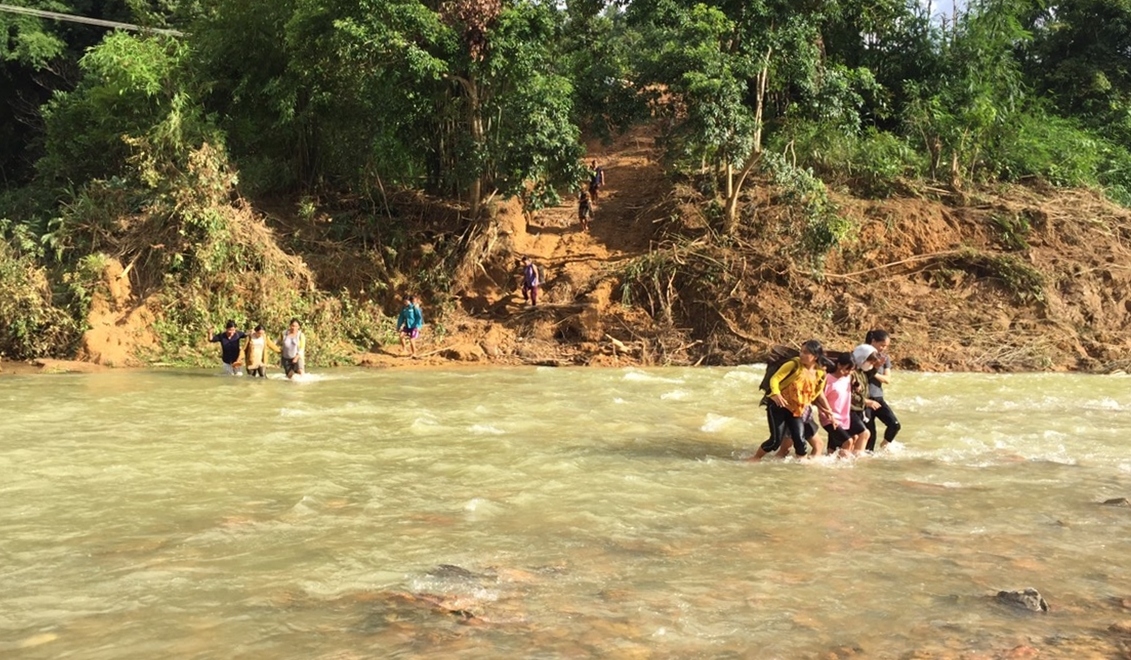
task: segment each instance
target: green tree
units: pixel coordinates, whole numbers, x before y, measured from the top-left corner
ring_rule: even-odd
[[[629,11],[646,27],[652,46],[645,50],[656,55],[644,66],[651,80],[665,87],[670,94],[673,117],[679,118],[677,135],[689,146],[684,151],[697,150],[705,160],[713,160],[721,168],[725,198],[725,231],[734,232],[738,222],[738,203],[744,183],[761,161],[766,125],[785,116],[796,101],[820,87],[821,43],[819,28],[829,7],[820,2],[785,2],[780,0],[732,1],[686,4],[671,0],[633,3]]]
[[[1115,128],[1122,142],[1131,139],[1131,3],[1126,0],[1078,0],[1063,2],[1047,1],[1032,3],[1020,16],[1033,35],[1033,43],[1023,51],[1024,70],[1029,78],[1038,81],[1039,90],[1049,94],[1063,113],[1076,117],[1095,127]]]
[[[300,185],[429,187],[433,192],[466,194],[474,213],[485,196],[495,193],[514,194],[532,183],[535,191],[564,182],[576,170],[577,130],[570,121],[572,86],[556,69],[551,50],[559,28],[554,8],[526,1],[504,5],[444,4],[442,12],[417,0],[289,0],[270,2],[215,3],[201,20],[200,70],[213,82],[208,102],[217,108],[237,162],[261,181],[273,163],[283,163],[291,176],[265,184],[264,188]]]
[[[969,5],[949,34],[945,35],[938,45],[944,65],[938,78],[909,84],[910,99],[904,111],[908,129],[920,136],[931,155],[930,170],[933,177],[948,158],[950,181],[955,187],[983,172],[991,172],[994,147],[1010,129],[1011,117],[1023,109],[1028,98],[1028,90],[1015,54],[1031,37],[1018,20],[1016,4],[1005,0],[977,0]]]
[[[191,80],[184,68],[189,46],[184,41],[169,37],[132,35],[124,32],[109,33],[102,43],[88,51],[79,62],[83,77],[73,92],[58,92],[44,107],[46,153],[36,166],[46,181],[79,186],[92,179],[140,173],[148,186],[156,183],[154,169],[179,168],[189,151],[214,134],[191,90]],[[131,162],[141,141],[145,141],[146,163]]]
[[[573,82],[574,123],[591,136],[607,139],[628,129],[631,125],[649,118],[646,94],[642,94],[636,54],[644,47],[642,34],[627,21],[626,14],[619,5],[607,5],[602,1],[581,0],[567,3],[566,18],[559,49],[565,64],[563,71]]]

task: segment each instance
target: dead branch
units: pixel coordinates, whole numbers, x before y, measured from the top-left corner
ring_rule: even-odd
[[[824,274],[824,278],[845,279],[849,279],[861,275],[909,263],[934,260],[951,255],[958,254],[961,250],[947,250],[945,251],[923,255],[917,255],[913,257],[863,270],[843,274],[829,273]]]

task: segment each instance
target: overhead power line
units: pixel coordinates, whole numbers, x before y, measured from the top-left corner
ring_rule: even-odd
[[[86,24],[109,28],[122,29],[181,37],[186,36],[183,32],[175,30],[154,28],[119,22],[61,13],[14,6],[4,4],[0,4],[0,11],[42,18]]]

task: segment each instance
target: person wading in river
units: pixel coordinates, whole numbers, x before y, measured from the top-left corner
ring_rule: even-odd
[[[209,338],[210,343],[219,342],[221,346],[221,355],[225,373],[229,375],[240,376],[240,342],[246,335],[241,331],[237,329],[235,321],[229,319],[225,325],[225,331],[221,333],[212,333]]]
[[[252,333],[248,336],[244,351],[246,373],[250,376],[266,377],[266,351],[270,350],[278,354],[280,349],[266,334],[262,325],[256,325]]]
[[[882,358],[872,346],[865,344],[857,347],[851,354],[853,362],[856,368],[852,375],[853,379],[852,388],[851,423],[853,427],[864,426],[864,432],[856,436],[853,451],[858,454],[866,450],[868,441],[872,436],[866,425],[872,420],[876,410],[880,407],[878,402],[868,398],[868,390],[869,374],[882,362]]]
[[[878,435],[876,420],[882,421],[886,427],[881,448],[890,444],[901,430],[901,425],[895,414],[885,400],[884,386],[891,382],[891,361],[886,352],[890,344],[890,334],[882,329],[874,329],[867,332],[863,345],[871,345],[881,358],[881,363],[873,370],[869,372],[869,384],[867,397],[880,405],[875,410],[868,424],[870,435],[867,446],[868,451],[874,450]]]
[[[281,360],[283,371],[290,380],[294,375],[303,375],[305,371],[305,357],[306,339],[301,329],[301,324],[296,318],[292,318],[286,331],[283,335],[280,342],[281,347]]]
[[[767,417],[770,429],[770,438],[760,446],[756,453],[750,460],[759,461],[768,453],[789,448],[784,443],[787,434],[792,441],[795,453],[802,458],[808,453],[806,448],[805,427],[810,406],[815,403],[822,414],[832,417],[828,402],[824,395],[826,371],[824,367],[824,349],[817,340],[809,340],[802,345],[799,356],[783,363],[770,379],[767,400]],[[814,437],[814,454],[819,456],[822,452],[822,443]],[[832,424],[836,429],[837,423],[834,417]]]
[[[841,457],[858,451],[857,444],[862,450],[868,432],[862,419],[852,416],[852,403],[855,365],[851,353],[841,353],[836,360],[835,369],[827,375],[824,395],[831,409],[832,415],[821,414],[821,423],[828,436],[828,453],[838,452]],[[832,424],[835,418],[836,425]]]

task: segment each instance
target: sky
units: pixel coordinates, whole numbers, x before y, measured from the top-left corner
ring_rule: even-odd
[[[960,7],[964,4],[963,0],[934,0],[930,3],[931,7],[932,15],[937,15],[942,14],[948,17],[952,15],[953,10],[953,6],[957,3]],[[927,0],[920,0],[920,4],[924,6],[928,4]]]

